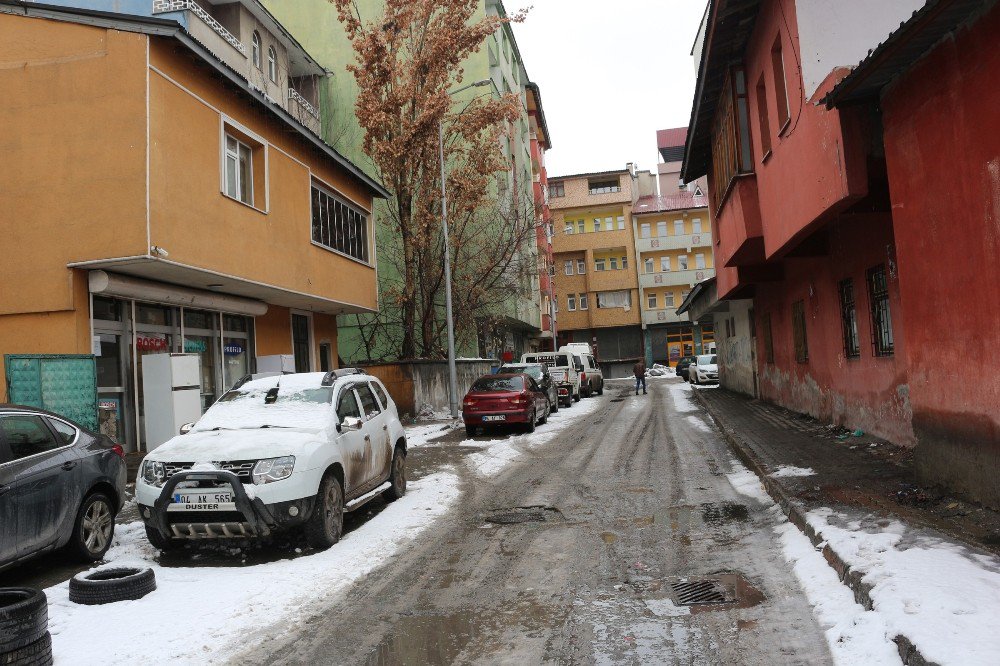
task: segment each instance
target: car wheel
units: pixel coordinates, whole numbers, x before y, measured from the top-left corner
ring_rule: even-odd
[[[532,411],[525,426],[525,431],[528,433],[533,433],[535,430],[537,418],[537,411]]]
[[[543,416],[539,424],[543,424],[547,423],[549,414],[550,414],[551,410],[548,400],[546,402],[546,407],[543,413]]]
[[[573,401],[578,402],[580,401],[581,396],[580,392],[577,392],[577,393],[573,395]]]
[[[158,530],[147,525],[146,524],[145,529],[147,538],[153,547],[162,551],[167,551],[176,548],[179,543],[175,540],[163,537]]]
[[[6,653],[0,653],[0,662],[5,666],[46,666],[53,663],[51,636],[46,630],[39,639],[29,644]]]
[[[468,437],[472,437],[475,436],[477,428],[475,426],[467,425],[466,424],[465,429]]]
[[[305,526],[306,539],[310,546],[316,549],[326,549],[337,543],[341,537],[343,529],[344,503],[344,492],[340,482],[332,472],[328,472],[322,479],[315,501],[312,513]]]
[[[94,571],[71,578],[69,585],[69,601],[84,605],[98,605],[127,600],[140,599],[156,589],[155,575],[151,568],[126,568],[118,567]]]
[[[390,502],[399,499],[405,494],[407,482],[406,473],[406,453],[402,447],[397,446],[394,451],[392,460],[390,478],[391,487],[381,494],[385,500]]]
[[[597,392],[598,396],[603,395],[604,392],[603,387],[603,378],[600,382],[598,391]]]
[[[114,521],[115,515],[112,501],[104,493],[93,493],[86,498],[78,511],[70,543],[71,550],[85,561],[96,561],[101,559],[110,547],[114,532]]]
[[[550,401],[551,411],[553,414],[558,412],[560,405],[558,394],[555,399]]]
[[[40,590],[29,588],[15,588],[0,588],[0,664],[7,664],[7,654],[25,647],[41,639],[47,630],[48,617],[46,595]]]

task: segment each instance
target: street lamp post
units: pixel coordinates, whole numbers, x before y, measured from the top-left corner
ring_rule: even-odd
[[[447,216],[446,171],[443,144],[444,140],[443,123],[443,117],[439,122],[439,152],[441,172],[441,188],[442,198],[441,205],[444,251],[444,265],[446,308],[446,318],[448,349],[449,381],[449,402],[451,418],[459,418],[457,389],[458,385],[455,346],[454,323],[453,319],[449,236]],[[470,88],[490,85],[493,81],[486,79],[469,84],[448,93],[449,97]]]

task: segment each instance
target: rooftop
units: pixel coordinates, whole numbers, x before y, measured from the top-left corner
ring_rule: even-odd
[[[674,194],[658,196],[654,195],[640,197],[633,206],[632,215],[639,215],[697,208],[706,208],[709,200],[703,195],[699,195],[689,191],[682,191]]]

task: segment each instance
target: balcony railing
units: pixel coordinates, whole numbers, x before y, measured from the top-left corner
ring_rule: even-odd
[[[671,323],[687,321],[687,317],[677,314],[676,308],[665,308],[661,309],[644,310],[643,315],[643,323],[647,324]]]
[[[320,119],[320,111],[296,90],[289,88],[288,93],[288,99],[295,102],[300,106],[310,115],[317,119]]]
[[[245,45],[201,6],[193,0],[153,0],[153,13],[156,14],[174,11],[190,11],[200,19],[228,43],[246,57],[247,49]]]
[[[711,233],[700,233],[698,234],[691,234],[672,236],[648,238],[641,238],[636,241],[637,250],[641,253],[660,250],[685,249],[712,245]]]
[[[715,276],[715,269],[704,268],[706,269],[683,270],[651,273],[643,273],[639,275],[639,283],[642,288],[648,288],[660,286],[679,285],[686,285],[690,286],[707,279]]]

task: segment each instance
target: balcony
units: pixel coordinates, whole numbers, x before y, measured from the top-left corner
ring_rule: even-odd
[[[641,238],[636,241],[636,246],[639,253],[643,253],[653,251],[666,250],[685,249],[690,250],[696,247],[710,247],[712,243],[711,233],[706,233],[648,238]]]
[[[647,325],[655,324],[672,323],[688,321],[687,317],[682,315],[677,314],[676,308],[663,308],[665,309],[644,310],[642,316],[642,322]]]
[[[289,88],[287,110],[301,123],[318,135],[321,130],[321,122],[319,109],[311,103],[300,93],[293,88]]]
[[[178,21],[192,36],[228,65],[243,74],[247,66],[248,49],[240,40],[202,6],[193,0],[153,0],[153,14],[160,18],[171,18]],[[176,16],[162,16],[172,13]]]
[[[632,235],[630,230],[627,228],[622,230],[604,231],[597,232],[591,231],[568,234],[562,229],[557,229],[552,240],[553,251],[558,253],[602,249],[624,248],[632,244]],[[592,220],[587,219],[587,225],[592,224]]]
[[[684,285],[691,286],[704,280],[715,276],[715,270],[710,268],[703,269],[685,270],[651,273],[644,273],[639,275],[639,284],[643,289],[661,286],[678,285]]]
[[[720,265],[731,267],[762,263],[764,259],[764,242],[760,209],[758,197],[756,174],[736,176],[730,184],[728,192],[716,214],[716,220],[718,225],[719,243],[716,260]]]

